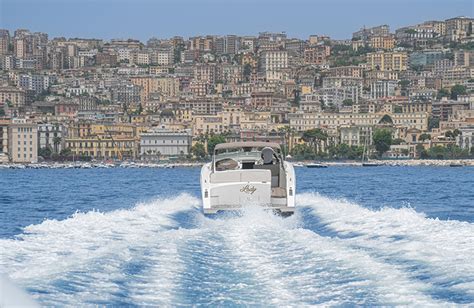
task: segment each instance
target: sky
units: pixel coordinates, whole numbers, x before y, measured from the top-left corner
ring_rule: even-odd
[[[135,38],[145,41],[151,37],[165,38],[177,35],[185,37],[206,34],[221,35],[225,34],[254,35],[261,31],[286,32],[289,37],[307,38],[310,34],[324,34],[336,39],[351,38],[352,33],[364,26],[373,26],[383,24],[389,24],[392,32],[399,27],[418,23],[428,20],[442,20],[457,16],[474,16],[474,0],[244,0],[84,0],[0,0],[0,28],[12,30],[23,28],[50,34],[50,38],[59,36],[108,39],[115,38]]]

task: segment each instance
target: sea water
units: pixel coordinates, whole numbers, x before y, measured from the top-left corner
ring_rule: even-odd
[[[200,209],[199,168],[151,169],[128,169],[0,170],[0,270],[42,305],[152,305],[156,306],[185,305],[255,306],[354,305],[435,305],[474,304],[474,168],[424,167],[331,167],[326,169],[297,168],[297,212],[292,217],[283,218],[254,207],[248,207],[237,215],[220,215],[210,218],[203,216]]]

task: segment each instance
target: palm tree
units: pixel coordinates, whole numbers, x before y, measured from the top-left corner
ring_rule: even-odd
[[[284,137],[284,141],[285,149],[286,153],[283,153],[285,156],[289,154],[291,149],[290,150],[291,144],[291,140],[293,135],[295,131],[296,130],[288,125],[281,127],[278,128],[278,133]]]
[[[57,137],[53,137],[54,151],[54,153],[58,154],[59,152],[59,144],[61,143],[62,139],[61,137],[55,136]]]

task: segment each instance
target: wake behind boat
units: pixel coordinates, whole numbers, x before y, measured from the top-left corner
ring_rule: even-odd
[[[292,165],[282,159],[280,146],[276,143],[254,142],[236,142],[230,143],[218,144],[215,148],[212,162],[205,164],[201,171],[201,185],[204,214],[210,214],[225,210],[234,210],[249,204],[263,206],[288,214],[293,214],[295,207],[295,173]]]

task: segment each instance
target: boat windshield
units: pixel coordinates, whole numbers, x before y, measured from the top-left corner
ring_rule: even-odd
[[[252,169],[254,164],[255,165],[263,164],[262,155],[262,151],[263,147],[245,147],[241,148],[230,148],[220,149],[215,151],[214,160],[216,170],[219,171],[241,169]],[[279,163],[279,154],[280,154],[278,149],[273,149],[274,153],[274,163]]]

